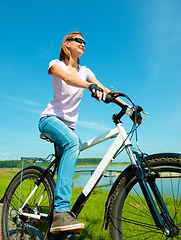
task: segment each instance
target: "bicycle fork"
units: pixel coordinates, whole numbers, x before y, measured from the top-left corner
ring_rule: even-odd
[[[135,174],[137,178],[142,191],[148,206],[154,221],[157,227],[162,230],[164,234],[168,237],[172,237],[180,235],[179,234],[179,230],[177,226],[171,217],[166,206],[158,188],[155,182],[155,180],[156,174],[149,169],[149,167],[148,166],[147,173],[144,173],[144,172],[141,165],[141,160],[144,160],[144,156],[141,155],[143,154],[137,153],[136,152],[137,164],[135,164],[135,159],[132,153],[132,151],[130,147],[126,147],[128,148],[126,150],[133,164],[133,169]],[[161,215],[159,212],[151,193],[146,182],[148,182],[149,185],[153,193],[157,203],[161,212]]]

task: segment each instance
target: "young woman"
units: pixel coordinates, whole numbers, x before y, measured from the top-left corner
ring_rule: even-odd
[[[62,155],[58,171],[57,181],[54,198],[54,206],[53,221],[50,230],[50,232],[54,233],[62,231],[76,231],[84,229],[84,224],[80,222],[70,210],[71,187],[77,160],[81,146],[81,142],[77,135],[74,133],[78,116],[79,105],[84,91],[85,89],[89,89],[92,93],[96,92],[98,101],[105,99],[106,95],[110,90],[106,88],[98,81],[93,73],[89,68],[79,65],[79,57],[82,56],[85,50],[85,42],[81,32],[74,32],[70,34],[67,34],[64,39],[60,51],[60,58],[52,61],[49,64],[48,74],[51,75],[54,89],[54,97],[53,101],[49,103],[40,118],[39,125],[40,132],[53,140],[57,145],[58,154]]]

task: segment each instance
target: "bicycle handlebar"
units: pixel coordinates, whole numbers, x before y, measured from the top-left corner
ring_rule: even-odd
[[[148,114],[144,112],[142,107],[138,106],[135,105],[127,95],[121,92],[115,92],[113,91],[106,94],[106,98],[105,100],[101,99],[107,104],[112,102],[113,103],[114,103],[122,108],[122,109],[117,115],[116,113],[117,118],[121,119],[122,116],[126,114],[131,118],[134,123],[142,124],[140,123],[142,122],[141,111],[144,114]],[[119,96],[125,97],[133,104],[133,108],[130,108],[126,105],[117,100],[116,98],[121,97]],[[94,98],[98,98],[97,97],[96,93],[92,93],[92,95],[90,95]]]

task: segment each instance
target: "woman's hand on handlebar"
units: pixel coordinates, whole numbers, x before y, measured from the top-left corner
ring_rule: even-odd
[[[106,97],[106,92],[102,91],[104,92],[97,91],[99,92],[96,91],[96,93],[98,96],[98,98],[95,98],[99,101],[101,101],[101,100],[105,101]]]
[[[92,93],[92,94],[91,96],[95,98],[96,98],[97,101],[101,101],[101,100],[105,101],[106,97],[106,92],[104,92],[104,90],[100,87],[97,86],[97,84],[91,84],[89,85],[89,89]]]

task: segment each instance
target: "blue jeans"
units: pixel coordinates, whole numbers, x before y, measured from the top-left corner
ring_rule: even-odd
[[[41,133],[42,133],[54,141],[57,145],[57,149],[58,155],[62,155],[58,169],[57,180],[54,196],[54,211],[59,212],[70,211],[70,207],[71,191],[72,184],[75,168],[80,151],[81,147],[81,142],[77,135],[67,126],[58,118],[55,116],[46,116],[41,118],[39,122],[39,129]]]

